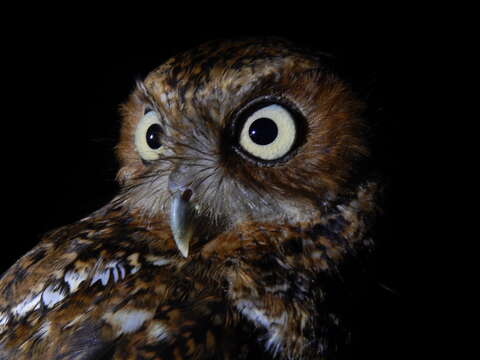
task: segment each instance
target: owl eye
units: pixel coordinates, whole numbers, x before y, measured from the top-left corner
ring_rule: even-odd
[[[286,155],[292,148],[296,140],[297,132],[295,120],[291,113],[284,107],[278,104],[271,104],[257,110],[249,115],[241,128],[239,138],[239,144],[244,151],[257,158],[264,160],[276,160]]]
[[[155,160],[159,158],[159,155],[162,149],[162,145],[161,138],[163,133],[158,114],[154,111],[150,111],[145,113],[145,114],[139,122],[135,132],[135,142],[136,148],[143,160]]]

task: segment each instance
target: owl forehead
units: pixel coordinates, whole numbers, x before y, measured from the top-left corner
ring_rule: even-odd
[[[170,59],[148,75],[144,82],[146,88],[149,94],[159,106],[171,114],[179,111],[184,115],[196,116],[200,112],[208,115],[213,119],[222,119],[226,113],[241,105],[242,101],[261,95],[270,95],[270,91],[285,78],[295,73],[318,67],[318,63],[311,57],[289,49],[286,43],[225,42],[227,43],[210,43]]]

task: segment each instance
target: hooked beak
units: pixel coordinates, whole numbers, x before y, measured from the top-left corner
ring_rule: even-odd
[[[189,244],[192,237],[194,228],[193,219],[193,209],[191,203],[189,201],[192,195],[192,190],[188,189],[183,191],[176,191],[171,202],[170,215],[170,224],[174,239],[178,249],[184,258],[188,257],[189,248]]]

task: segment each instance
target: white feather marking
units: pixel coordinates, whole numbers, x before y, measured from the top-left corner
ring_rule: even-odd
[[[237,302],[236,306],[239,311],[250,320],[255,323],[259,323],[264,327],[268,329],[271,325],[271,321],[267,318],[263,312],[258,309],[249,301],[244,300],[240,300],[242,301]]]
[[[111,270],[114,280],[115,284],[118,281],[119,277],[119,276],[118,272],[117,267],[113,267]]]
[[[166,258],[162,257],[154,256],[147,256],[147,261],[151,263],[155,266],[163,266],[171,263],[171,259]]]
[[[119,274],[118,268],[120,264],[116,261],[111,261],[105,265],[105,269],[106,271],[110,271],[113,277],[113,281],[116,282],[117,282],[120,277]],[[123,277],[122,278],[123,280]]]
[[[79,272],[69,271],[65,273],[64,277],[64,281],[69,285],[69,289],[71,293],[73,293],[77,291],[79,286],[82,282],[86,280],[87,276],[87,272]]]
[[[116,330],[118,335],[131,333],[137,330],[142,326],[144,322],[152,318],[153,318],[153,314],[150,312],[142,310],[120,310],[114,313],[106,314],[103,318],[113,326]]]
[[[149,336],[150,340],[156,342],[165,340],[169,337],[169,333],[167,329],[161,322],[157,321],[155,321],[149,326],[147,331]]]
[[[51,326],[50,320],[49,322],[47,319],[47,321],[43,323],[36,333],[35,335],[40,338],[45,337],[49,333]]]
[[[283,313],[282,315],[274,320],[274,325],[269,331],[269,338],[265,344],[266,350],[271,352],[275,356],[282,349],[284,341],[283,340],[284,332],[287,321],[288,313]]]
[[[12,313],[17,317],[21,317],[27,313],[35,309],[39,305],[41,298],[41,293],[36,295],[31,295],[29,296],[12,309]]]
[[[52,307],[65,298],[65,294],[62,289],[58,288],[58,285],[50,285],[43,291],[42,296],[42,301],[46,307],[50,308]]]
[[[9,314],[3,313],[5,312],[0,312],[0,329],[5,326],[8,322],[10,318],[8,315]]]
[[[111,261],[104,265],[102,270],[97,271],[93,276],[90,285],[92,285],[99,281],[101,282],[103,286],[107,285],[111,278],[115,283],[119,281],[124,279],[126,275],[126,271],[124,266],[119,262],[115,261]],[[140,266],[132,268],[132,273],[137,272],[140,268]]]
[[[101,281],[102,285],[105,286],[108,282],[110,275],[110,269],[106,269],[108,270],[104,270],[96,272],[93,277],[90,284],[91,285],[95,284],[97,281]]]
[[[266,350],[272,352],[273,355],[275,355],[279,352],[282,347],[282,336],[281,332],[279,328],[276,328],[269,331],[269,338],[265,344],[265,346]]]
[[[130,272],[131,274],[135,274],[136,273],[140,270],[140,266],[136,266],[132,268]]]
[[[272,286],[267,286],[265,287],[265,291],[273,293],[280,292],[286,292],[289,288],[290,287],[288,283],[283,283],[285,284],[280,284]]]
[[[275,355],[282,347],[283,341],[282,336],[283,329],[287,321],[287,314],[283,313],[280,317],[267,317],[264,312],[258,309],[252,302],[245,300],[237,301],[236,307],[242,314],[255,324],[265,327],[268,332],[268,339],[265,345],[266,350],[271,352]]]
[[[120,262],[118,265],[118,268],[120,272],[120,278],[123,279],[124,279],[126,275],[126,271],[124,267]]]
[[[135,274],[136,273],[140,270],[141,266],[141,265],[138,260],[139,260],[139,253],[134,253],[130,255],[127,258],[129,264],[132,268],[130,272],[131,274]]]
[[[66,328],[67,328],[72,326],[79,322],[85,315],[86,314],[81,314],[77,316],[72,320],[63,327]]]

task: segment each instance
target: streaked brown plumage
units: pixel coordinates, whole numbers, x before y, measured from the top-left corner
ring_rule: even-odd
[[[336,338],[347,332],[336,313],[325,305],[329,296],[326,278],[334,278],[345,259],[372,245],[369,232],[377,211],[377,184],[361,171],[361,161],[368,154],[364,138],[363,104],[329,67],[327,57],[302,50],[283,40],[265,39],[230,42],[212,42],[173,58],[148,75],[122,107],[123,124],[117,152],[121,166],[117,177],[122,186],[120,194],[104,207],[83,220],[50,233],[6,273],[0,281],[0,359],[164,359],[251,358],[314,359],[334,353]],[[269,130],[274,122],[273,140],[265,145],[249,141],[266,128],[258,127],[260,118]],[[250,127],[244,138],[243,128],[248,123]]]

